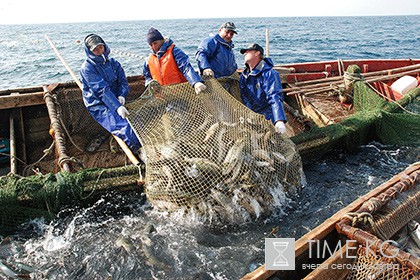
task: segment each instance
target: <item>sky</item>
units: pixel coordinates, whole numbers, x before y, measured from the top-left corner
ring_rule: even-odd
[[[385,15],[420,15],[420,0],[353,0],[349,1],[335,0],[275,0],[255,1],[245,0],[237,1],[215,0],[158,0],[154,1],[134,0],[103,1],[89,0],[2,0],[0,7],[0,24],[19,24],[52,23],[112,21],[134,20],[171,19],[206,18],[268,17],[330,16],[362,16]]]

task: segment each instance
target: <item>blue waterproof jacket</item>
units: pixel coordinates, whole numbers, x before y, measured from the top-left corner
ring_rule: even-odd
[[[238,69],[233,50],[234,46],[232,42],[228,43],[218,34],[214,36],[204,39],[200,44],[198,48],[195,56],[197,61],[200,72],[202,75],[203,70],[208,68],[212,69],[216,78],[233,75],[232,74]]]
[[[97,56],[85,46],[85,51],[87,58],[83,63],[81,67],[80,73],[83,85],[83,97],[85,105],[92,117],[108,131],[122,139],[130,148],[135,153],[140,146],[139,141],[127,120],[118,115],[117,110],[121,105],[117,96],[127,97],[129,90],[128,82],[123,69],[118,61],[109,57],[110,50],[106,43],[104,43],[105,51],[103,55]]]
[[[175,46],[172,51],[177,65],[179,69],[183,74],[189,83],[193,85],[198,82],[204,82],[194,69],[190,63],[188,55],[184,53],[181,49]],[[159,59],[164,55],[167,50],[174,42],[169,38],[167,38],[157,53],[152,52],[152,54],[156,56]],[[153,80],[152,78],[148,64],[148,59],[145,60],[143,67],[143,75],[146,81],[146,85]]]
[[[280,120],[286,122],[286,118],[283,105],[284,97],[280,76],[277,71],[273,69],[273,61],[269,58],[264,58],[251,72],[248,66],[246,64],[246,68],[241,75],[239,82],[240,82],[241,95],[243,103],[249,108],[255,112],[262,114],[264,114],[267,120],[271,120],[274,124]]]

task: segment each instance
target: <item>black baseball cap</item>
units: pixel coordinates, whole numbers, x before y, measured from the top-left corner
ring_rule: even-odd
[[[89,48],[90,51],[92,51],[99,45],[105,45],[105,43],[103,39],[99,36],[95,34],[91,34],[87,36],[84,41],[85,41],[85,45]]]
[[[246,48],[244,48],[240,50],[240,53],[243,54],[247,51],[252,50],[259,51],[263,56],[264,54],[264,49],[259,45],[255,43],[250,45]]]

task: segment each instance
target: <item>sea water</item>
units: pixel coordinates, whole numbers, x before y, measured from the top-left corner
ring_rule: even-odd
[[[238,279],[264,263],[264,237],[283,237],[298,238],[317,226],[334,213],[420,159],[420,147],[387,146],[373,142],[361,147],[357,153],[351,154],[338,151],[321,159],[304,163],[307,185],[270,217],[235,226],[210,227],[192,219],[184,220],[182,216],[175,216],[152,209],[143,195],[109,194],[102,197],[88,208],[70,207],[62,210],[50,224],[36,219],[28,223],[11,236],[10,242],[2,242],[0,246],[0,261],[27,264],[35,270],[31,275],[36,279]],[[122,62],[128,76],[141,74],[142,64],[149,51],[144,37],[151,25],[173,39],[176,44],[188,54],[195,68],[194,53],[199,42],[208,35],[217,33],[219,25],[226,20],[234,21],[239,32],[234,36],[236,57],[239,65],[243,65],[243,56],[239,54],[239,49],[255,42],[265,46],[265,31],[269,31],[270,55],[277,64],[322,60],[353,59],[418,58],[420,16],[394,17],[252,18],[144,21],[0,26],[0,89],[39,85],[68,81],[72,79],[43,36],[49,36],[71,68],[77,73],[85,56],[81,42],[86,35],[93,32],[102,36],[114,51],[113,56]],[[409,108],[419,114],[419,106]],[[0,279],[6,278],[0,272]]]
[[[229,20],[234,22],[239,33],[234,36],[235,53],[239,68],[243,67],[244,61],[239,50],[255,42],[266,48],[266,33],[268,29],[269,53],[275,64],[344,59],[370,59],[419,58],[418,49],[420,42],[419,28],[420,16],[383,17],[320,17],[264,18],[200,19],[109,22],[23,25],[0,25],[0,89],[36,86],[73,80],[58,58],[44,36],[48,35],[62,56],[77,76],[81,65],[86,56],[82,44],[84,37],[91,33],[100,34],[114,52],[112,56],[121,62],[127,75],[142,75],[142,66],[150,51],[146,41],[146,35],[150,27],[155,27],[166,37],[170,37],[190,58],[191,64],[197,69],[194,54],[201,40],[212,34],[216,34],[222,22]]]

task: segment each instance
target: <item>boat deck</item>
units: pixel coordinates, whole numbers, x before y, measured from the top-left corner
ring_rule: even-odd
[[[355,113],[354,109],[350,104],[340,103],[337,96],[332,93],[334,92],[321,92],[317,93],[308,95],[302,95],[298,94],[292,96],[293,101],[291,102],[296,102],[301,111],[304,116],[312,120],[317,126],[322,127],[343,121]]]
[[[309,96],[305,96],[304,99],[303,109],[305,114],[315,120],[318,120],[323,123],[317,123],[317,125],[322,126],[329,125],[334,123],[338,123],[351,116],[354,112],[353,106],[339,102],[336,96],[331,96],[330,94],[322,93],[317,94],[313,94]]]

